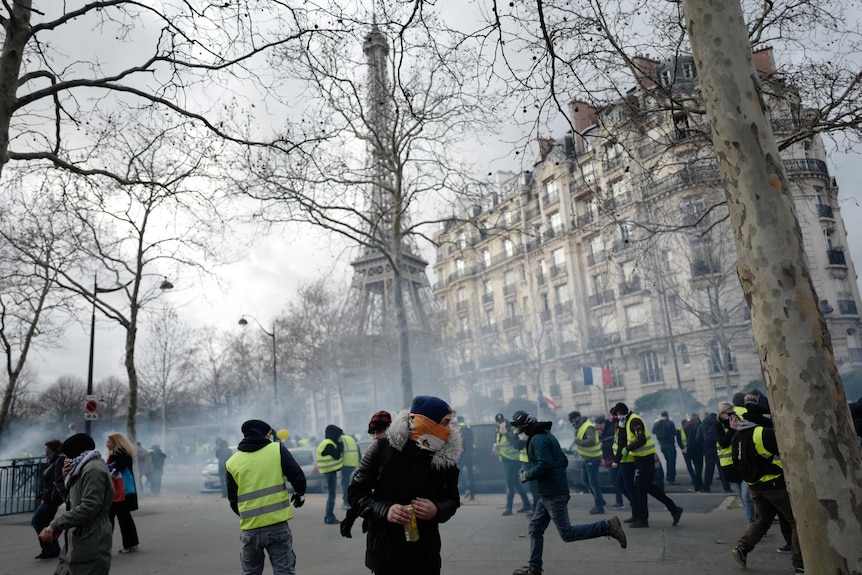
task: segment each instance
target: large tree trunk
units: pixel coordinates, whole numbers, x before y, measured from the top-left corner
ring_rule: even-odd
[[[391,259],[393,267],[393,297],[394,301],[397,337],[397,346],[399,357],[403,403],[404,407],[408,407],[412,404],[413,394],[412,369],[409,342],[408,323],[403,295],[403,281],[401,271],[401,258],[400,241],[395,244]]]
[[[826,575],[862,573],[862,458],[832,351],[830,337],[813,288],[788,183],[770,125],[767,121],[740,4],[735,0],[684,0],[685,14],[734,231],[738,257],[737,270],[751,312],[754,331],[769,396],[807,572]]]

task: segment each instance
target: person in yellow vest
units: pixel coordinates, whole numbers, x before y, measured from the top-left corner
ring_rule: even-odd
[[[594,507],[588,512],[592,515],[604,513],[605,502],[598,480],[598,473],[602,457],[602,449],[595,424],[587,418],[582,418],[579,411],[573,411],[568,414],[568,418],[575,431],[575,442],[576,450],[583,460],[582,471],[582,480],[594,496]]]
[[[745,411],[744,407],[739,406],[735,407],[730,402],[719,402],[718,407],[716,429],[716,444],[719,463],[726,479],[736,492],[739,497],[743,507],[745,518],[745,525],[749,524],[754,517],[754,504],[751,498],[750,491],[747,483],[743,481],[740,473],[734,466],[732,460],[732,440],[739,420]],[[730,416],[735,413],[736,417],[732,421]]]
[[[731,552],[734,559],[742,568],[747,568],[747,557],[767,532],[777,515],[782,516],[791,527],[791,560],[795,573],[805,573],[790,497],[787,492],[783,469],[767,397],[757,389],[745,395],[743,419],[738,420],[738,412],[731,412],[729,416],[737,425],[732,441],[731,460],[750,487],[751,497],[755,506],[755,516]]]
[[[348,501],[348,490],[353,472],[358,465],[361,458],[361,451],[354,437],[348,434],[343,434],[341,438],[343,450],[341,476],[341,480],[343,495],[343,509],[350,509]]]
[[[342,440],[343,430],[335,425],[328,425],[325,430],[325,437],[316,448],[316,461],[319,471],[326,480],[327,492],[327,498],[324,521],[327,524],[340,524],[340,520],[334,515],[337,473],[343,466],[343,445]]]
[[[509,516],[513,514],[514,495],[518,494],[523,505],[517,512],[522,513],[530,513],[532,508],[524,487],[518,479],[518,475],[522,465],[519,450],[515,444],[517,438],[502,413],[495,416],[498,427],[495,437],[494,451],[498,456],[503,466],[507,492],[505,509],[502,515]]]
[[[631,528],[649,528],[647,498],[650,494],[663,503],[671,514],[673,519],[673,526],[677,525],[684,509],[675,504],[665,493],[662,486],[654,484],[656,448],[649,431],[642,418],[633,412],[624,403],[619,402],[609,412],[620,417],[617,433],[618,445],[613,464],[620,466],[624,484],[629,495],[632,508],[632,517],[626,521]]]
[[[273,442],[273,430],[268,424],[260,420],[248,420],[241,425],[243,437],[238,446],[238,451],[226,461],[226,481],[230,507],[240,518],[241,539],[242,544],[241,559],[242,572],[247,575],[263,573],[265,559],[264,550],[268,554],[274,575],[295,575],[296,558],[292,544],[292,534],[287,522],[292,516],[291,501],[296,508],[303,506],[306,487],[306,478],[300,466],[286,447],[277,441]],[[290,497],[288,492],[285,477],[290,483],[294,492]]]

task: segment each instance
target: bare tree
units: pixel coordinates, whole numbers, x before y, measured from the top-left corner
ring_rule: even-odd
[[[94,385],[94,395],[98,396],[99,405],[99,416],[103,423],[109,428],[113,428],[116,420],[123,417],[126,411],[128,388],[128,384],[113,375],[98,382]]]
[[[0,252],[0,347],[5,358],[4,369],[7,383],[0,406],[0,438],[6,429],[11,414],[19,380],[34,347],[49,347],[55,338],[62,334],[71,309],[67,294],[60,293],[54,282],[57,268],[65,267],[76,257],[68,240],[72,232],[64,213],[56,208],[61,203],[46,181],[35,198],[28,198],[26,192],[14,184],[7,187],[0,211],[0,237],[4,241]]]
[[[68,421],[76,422],[82,418],[82,402],[86,389],[85,383],[81,378],[67,375],[60,377],[40,394],[38,398],[38,403],[43,417],[50,421],[58,423],[64,423]]]
[[[440,218],[420,218],[421,208],[450,204],[453,197],[478,191],[481,184],[475,181],[456,145],[467,135],[488,129],[495,95],[487,86],[464,83],[464,78],[477,74],[481,64],[461,53],[464,48],[440,34],[424,2],[407,5],[379,4],[374,21],[370,14],[351,14],[336,5],[309,12],[309,20],[345,23],[345,30],[317,34],[311,41],[284,48],[277,63],[286,75],[304,82],[306,102],[302,138],[320,141],[318,145],[305,147],[291,160],[275,149],[248,156],[245,167],[253,174],[237,183],[238,190],[261,203],[254,215],[273,222],[304,221],[338,234],[360,246],[365,254],[381,254],[394,275],[389,306],[394,311],[383,330],[397,335],[402,392],[405,405],[412,400],[412,377],[404,284],[410,279],[403,254],[414,253],[417,240],[427,240]],[[366,58],[356,57],[361,46]]]
[[[141,394],[144,408],[148,413],[159,412],[161,444],[165,444],[165,436],[169,408],[173,408],[178,400],[189,387],[191,379],[192,365],[190,358],[192,352],[191,341],[192,330],[178,318],[176,310],[171,307],[164,307],[155,319],[143,344],[141,362]]]

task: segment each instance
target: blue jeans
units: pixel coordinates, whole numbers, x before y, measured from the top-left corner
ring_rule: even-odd
[[[755,513],[755,508],[754,503],[752,500],[749,485],[744,481],[737,483],[731,482],[731,485],[735,490],[741,501],[744,511],[746,519],[746,526],[753,520]]]
[[[241,557],[242,575],[262,575],[265,560],[264,549],[269,554],[270,562],[274,575],[296,575],[296,557],[292,547],[292,534],[286,522],[260,528],[242,531],[240,537],[242,544]]]
[[[601,537],[609,533],[607,520],[588,524],[570,525],[568,509],[569,494],[550,497],[542,496],[536,503],[529,524],[528,531],[530,538],[530,551],[529,568],[534,571],[540,572],[542,568],[543,542],[543,534],[552,520],[556,526],[562,540],[568,542]]]
[[[334,510],[336,497],[336,492],[337,472],[332,472],[324,474],[327,487],[327,498],[325,510],[325,519],[337,519],[334,514]]]
[[[38,535],[44,528],[48,526],[55,516],[60,505],[47,502],[43,502],[37,507],[31,520],[31,525],[35,530]],[[60,552],[60,546],[59,539],[49,542],[39,541],[42,549],[41,554],[45,556],[59,556]]]
[[[601,488],[598,479],[598,475],[601,459],[597,458],[590,461],[584,460],[582,468],[582,480],[594,496],[594,508],[603,509],[606,503],[603,497]]]
[[[517,493],[521,500],[523,508],[532,508],[523,485],[520,481],[518,477],[522,464],[519,460],[514,460],[502,458],[504,469],[506,482],[507,492],[505,509],[512,512],[515,493]]]

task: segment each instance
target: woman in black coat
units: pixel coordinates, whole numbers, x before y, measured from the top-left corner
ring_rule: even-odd
[[[125,497],[123,501],[113,502],[109,514],[112,527],[113,529],[115,517],[120,527],[123,546],[119,553],[130,553],[138,550],[139,541],[136,527],[130,512],[138,509],[138,505],[135,481],[133,470],[133,459],[135,450],[131,443],[121,433],[113,433],[108,436],[106,444],[108,452],[107,464],[112,473],[122,475],[124,482]]]
[[[458,486],[459,471],[457,466],[462,450],[462,440],[459,428],[450,428],[451,408],[439,398],[417,395],[409,411],[403,410],[394,417],[386,439],[378,439],[370,446],[356,470],[349,488],[349,502],[367,522],[368,527],[365,565],[377,575],[398,575],[409,572],[413,575],[439,575],[441,568],[441,541],[438,526],[452,517],[460,505]],[[419,541],[407,542],[404,526],[411,520],[407,505],[413,505],[419,533]]]

